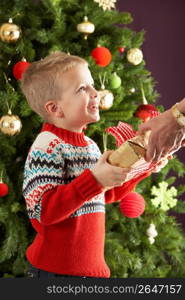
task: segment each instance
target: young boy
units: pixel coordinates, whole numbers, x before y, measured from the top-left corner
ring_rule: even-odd
[[[35,277],[69,276],[92,277],[110,277],[110,271],[104,260],[105,216],[105,204],[120,200],[141,180],[148,175],[145,174],[133,180],[123,183],[129,170],[109,165],[106,160],[111,151],[105,152],[102,156],[98,147],[95,142],[83,134],[83,129],[87,124],[96,122],[100,119],[99,112],[99,96],[94,87],[94,83],[86,61],[79,57],[70,55],[60,52],[56,52],[42,60],[32,63],[23,75],[22,84],[22,90],[31,108],[42,117],[46,122],[30,149],[25,165],[23,191],[30,220],[37,234],[34,240],[27,250],[26,256],[31,265],[30,270],[30,276]]]

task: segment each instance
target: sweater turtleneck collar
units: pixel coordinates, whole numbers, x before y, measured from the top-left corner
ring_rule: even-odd
[[[87,146],[88,144],[88,143],[85,138],[84,132],[78,133],[80,132],[73,132],[66,129],[60,128],[55,126],[55,125],[47,123],[44,123],[42,128],[40,132],[47,131],[51,132],[60,138],[67,143],[69,143],[75,146]]]

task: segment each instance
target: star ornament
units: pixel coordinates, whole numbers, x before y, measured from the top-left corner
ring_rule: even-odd
[[[152,199],[151,200],[152,204],[157,208],[159,208],[164,211],[166,211],[175,206],[176,206],[177,202],[176,195],[177,197],[177,191],[175,187],[172,187],[168,189],[168,183],[164,181],[163,181],[159,183],[159,187],[153,186],[151,190],[151,195],[156,196]]]
[[[115,4],[117,0],[94,0],[94,2],[98,3],[100,7],[102,7],[104,11],[107,10],[112,10],[110,9],[115,8]]]

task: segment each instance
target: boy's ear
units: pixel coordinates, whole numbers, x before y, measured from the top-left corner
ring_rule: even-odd
[[[54,115],[56,117],[63,117],[64,115],[62,109],[60,105],[58,105],[58,102],[53,100],[50,100],[46,102],[45,107],[46,112],[50,115]]]

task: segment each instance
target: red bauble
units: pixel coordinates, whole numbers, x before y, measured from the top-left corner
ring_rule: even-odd
[[[16,63],[13,68],[13,74],[16,79],[20,80],[22,77],[22,75],[26,69],[27,69],[30,64],[29,62],[25,61],[20,61]]]
[[[120,209],[123,215],[130,218],[136,218],[140,216],[144,211],[145,207],[145,201],[143,197],[139,194],[135,192],[130,192],[121,200],[120,205]]]
[[[112,55],[108,48],[102,47],[101,48],[100,46],[92,50],[91,55],[94,59],[96,63],[97,64],[102,67],[104,67],[108,65],[111,61],[112,57]]]
[[[118,49],[121,55],[124,51],[126,49],[123,47],[119,47]]]
[[[8,185],[4,183],[0,183],[0,197],[3,197],[7,195],[8,193]]]
[[[143,104],[139,106],[135,112],[134,115],[135,116],[139,118],[144,122],[148,121],[150,119],[159,115],[159,113],[155,106],[150,104]]]

